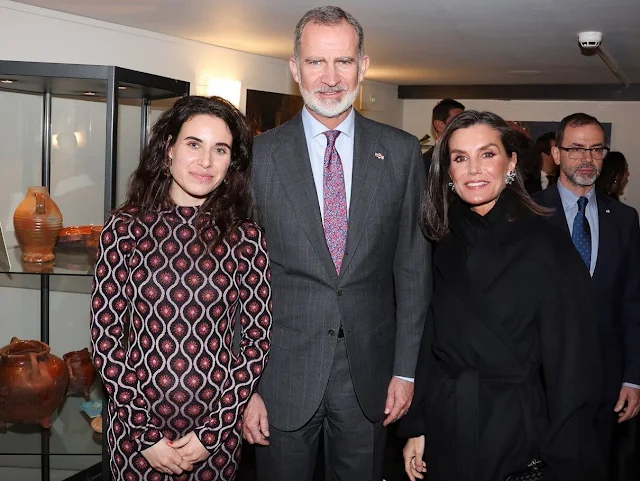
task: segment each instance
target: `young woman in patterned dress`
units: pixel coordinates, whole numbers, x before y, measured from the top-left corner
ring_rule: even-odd
[[[130,180],[125,203],[107,220],[101,237],[92,292],[91,331],[94,361],[108,390],[108,440],[113,478],[124,481],[205,481],[234,479],[239,462],[241,441],[241,416],[268,359],[271,319],[271,296],[269,264],[264,237],[259,227],[248,219],[251,201],[250,186],[252,136],[245,118],[232,104],[218,97],[185,97],[163,114],[153,128],[149,142]],[[233,349],[232,342],[237,310],[241,321],[239,349]]]

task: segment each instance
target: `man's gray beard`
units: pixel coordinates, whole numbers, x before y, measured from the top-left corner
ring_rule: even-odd
[[[581,166],[579,166],[572,172],[568,172],[563,166],[562,170],[570,181],[575,185],[584,187],[588,187],[594,185],[596,181],[599,176],[601,171],[594,167],[595,172],[593,176],[586,177],[577,173],[577,172]]]
[[[327,101],[323,102],[315,96],[315,92],[311,92],[307,90],[299,82],[299,88],[305,104],[308,109],[326,118],[333,118],[337,117],[348,110],[354,103],[359,91],[359,83],[353,91],[345,91],[341,100],[337,102],[327,98]]]

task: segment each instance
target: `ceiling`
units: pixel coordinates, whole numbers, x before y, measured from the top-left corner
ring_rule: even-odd
[[[341,0],[340,6],[354,15],[364,27],[365,49],[373,62],[366,78],[399,85],[504,84],[584,84],[617,83],[617,79],[597,55],[587,56],[582,54],[577,41],[577,32],[596,29],[604,33],[603,45],[632,83],[640,83],[640,0]],[[272,57],[286,59],[292,54],[293,30],[298,20],[308,9],[318,6],[317,0],[108,0],[28,0],[23,3]]]

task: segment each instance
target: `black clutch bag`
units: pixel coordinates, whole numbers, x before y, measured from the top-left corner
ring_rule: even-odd
[[[507,476],[504,481],[541,481],[544,473],[545,468],[544,464],[541,460],[535,459],[523,470],[513,473]]]

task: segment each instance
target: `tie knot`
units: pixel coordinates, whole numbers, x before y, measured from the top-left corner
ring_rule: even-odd
[[[584,211],[588,202],[588,198],[584,197],[580,197],[577,202],[578,204],[579,211]]]
[[[341,132],[338,130],[328,130],[330,131],[325,131],[324,134],[327,138],[328,144],[328,146],[332,146],[334,145],[337,138],[340,134]]]

